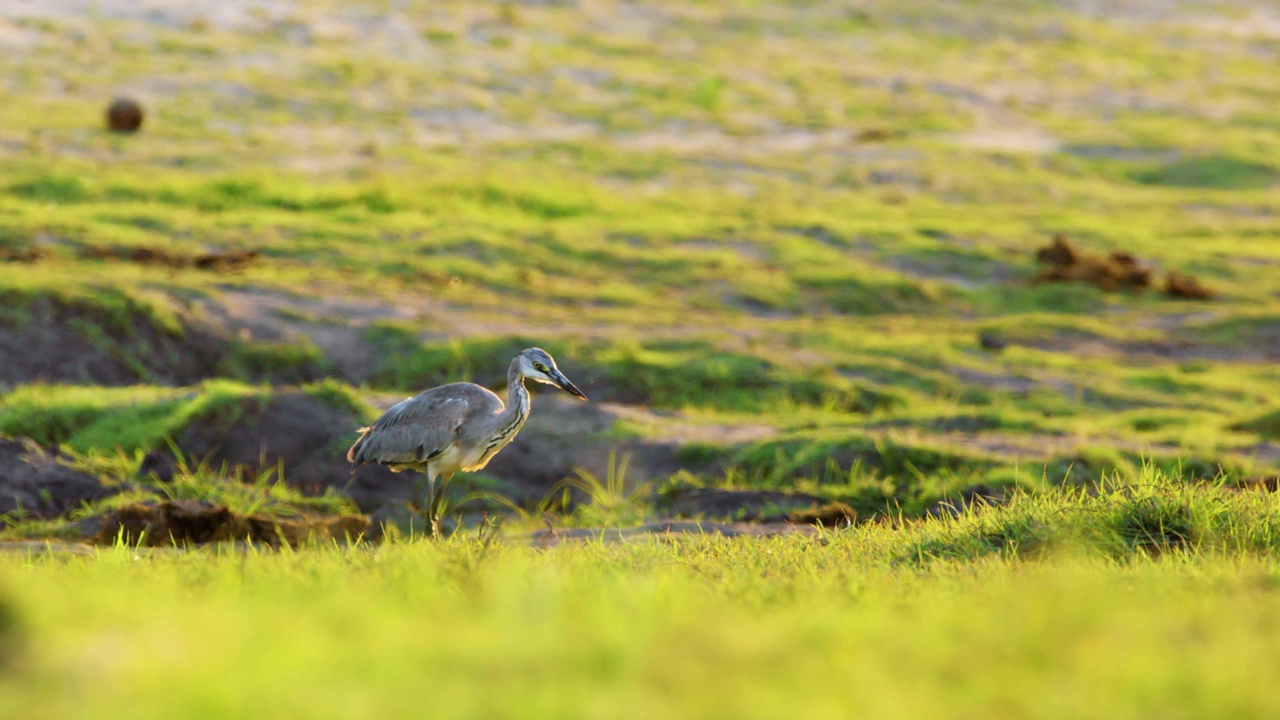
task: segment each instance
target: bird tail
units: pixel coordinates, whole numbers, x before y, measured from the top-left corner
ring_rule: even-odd
[[[346,458],[351,464],[350,470],[350,474],[354,475],[357,465],[367,462],[361,453],[364,448],[365,442],[372,427],[363,427],[358,430],[361,434],[360,438],[354,443],[348,451]]]

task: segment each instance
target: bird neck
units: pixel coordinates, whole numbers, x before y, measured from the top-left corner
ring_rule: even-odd
[[[508,386],[509,398],[505,407],[492,422],[492,432],[482,452],[482,457],[487,459],[508,443],[520,429],[527,418],[530,410],[530,396],[524,385],[524,377],[514,362],[508,373]]]
[[[499,427],[507,427],[511,421],[521,425],[529,415],[531,404],[530,395],[524,383],[525,378],[514,361],[508,371],[508,401],[503,413],[503,421]]]

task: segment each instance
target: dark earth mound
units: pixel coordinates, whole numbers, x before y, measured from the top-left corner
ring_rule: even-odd
[[[60,516],[78,508],[84,503],[98,500],[118,493],[120,489],[103,485],[98,478],[63,464],[64,459],[58,452],[45,450],[32,441],[0,438],[0,515],[19,512],[30,517],[49,518]]]
[[[92,539],[93,543],[110,545],[120,541],[135,545],[162,546],[244,541],[272,546],[296,546],[308,543],[337,540],[350,541],[366,536],[370,529],[369,519],[361,515],[273,517],[261,515],[240,515],[220,506],[198,501],[182,500],[134,504],[113,511],[104,516],[97,533]]]
[[[604,437],[614,425],[616,417],[606,404],[582,402],[544,396],[536,399],[529,420],[516,438],[491,461],[484,472],[501,480],[504,484],[501,491],[518,504],[532,506],[547,496],[561,480],[574,476],[579,469],[604,482],[609,475],[611,462],[616,469],[625,457],[625,485],[629,489],[666,477],[681,470],[701,471],[707,469],[679,459],[680,443],[675,440],[655,439],[624,440]]]
[[[15,311],[12,299],[0,298],[9,308],[0,314],[0,384],[40,382],[92,384],[117,386],[143,382],[158,384],[189,384],[213,375],[216,365],[226,351],[226,344],[193,328],[179,334],[158,327],[142,312],[112,311],[131,318],[126,320],[103,309],[85,304],[42,298],[28,300]]]
[[[350,496],[362,511],[370,512],[389,502],[404,502],[410,498],[410,478],[377,466],[363,467],[353,476],[344,457],[347,447],[357,438],[356,429],[364,423],[353,411],[339,408],[301,390],[287,390],[276,393],[265,400],[249,399],[191,423],[176,439],[176,444],[188,460],[202,462],[216,468],[223,465],[243,471],[249,480],[261,472],[279,470],[286,483],[309,494],[320,495],[327,488],[334,488]]]

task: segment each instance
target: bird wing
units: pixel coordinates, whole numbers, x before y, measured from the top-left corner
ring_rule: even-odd
[[[400,402],[385,412],[372,426],[360,429],[361,436],[348,452],[347,459],[352,463],[383,464],[418,463],[425,462],[442,453],[455,439],[469,408],[469,401],[462,397],[433,394],[429,391]]]

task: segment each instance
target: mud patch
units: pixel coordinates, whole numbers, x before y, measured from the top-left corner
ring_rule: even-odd
[[[315,542],[354,541],[367,535],[370,528],[369,518],[362,515],[273,517],[261,515],[240,515],[220,506],[198,501],[182,500],[129,505],[107,514],[92,542],[99,545],[111,545],[121,541],[134,545],[159,546],[181,546],[211,543],[244,541],[272,546],[298,546]]]
[[[60,516],[78,508],[85,503],[104,499],[120,492],[120,488],[104,486],[97,477],[71,467],[65,464],[66,458],[56,451],[48,451],[32,441],[0,438],[0,515],[15,514],[42,519]]]

